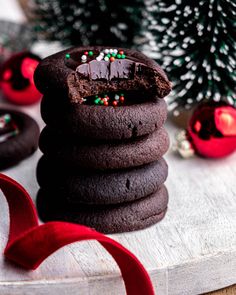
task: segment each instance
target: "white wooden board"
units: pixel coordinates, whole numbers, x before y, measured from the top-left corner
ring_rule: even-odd
[[[198,294],[231,285],[236,283],[236,154],[222,160],[211,160],[196,158],[185,160],[181,159],[170,151],[166,157],[169,164],[169,177],[167,183],[170,196],[169,209],[165,219],[157,225],[145,230],[131,233],[112,235],[113,238],[121,243],[135,254],[145,266],[149,273],[158,295],[171,295]],[[124,286],[118,269],[110,256],[95,242],[89,242],[75,243],[60,250],[53,255],[36,270],[32,272],[26,271],[12,265],[0,254],[0,295],[54,294],[58,295],[69,294],[124,294]],[[37,153],[14,168],[6,170],[5,173],[20,182],[34,199],[38,188],[35,177],[35,167],[41,152]],[[1,210],[0,229],[0,252],[2,253],[7,240],[8,230],[8,210],[6,202],[0,192],[0,206]],[[36,118],[42,126],[39,116],[39,106],[23,109]],[[172,139],[176,130],[170,123],[167,127]]]

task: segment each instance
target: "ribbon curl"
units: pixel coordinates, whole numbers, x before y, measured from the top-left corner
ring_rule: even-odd
[[[0,173],[0,188],[5,196],[9,206],[10,222],[10,229],[8,242],[4,251],[6,258],[26,269],[35,269],[50,255],[62,247],[71,243],[86,240],[96,240],[112,255],[119,267],[125,284],[126,292],[129,295],[155,295],[151,281],[147,272],[138,259],[128,250],[120,244],[112,239],[88,227],[71,223],[63,222],[49,222],[39,226],[37,213],[31,198],[25,189],[17,182],[5,175]]]

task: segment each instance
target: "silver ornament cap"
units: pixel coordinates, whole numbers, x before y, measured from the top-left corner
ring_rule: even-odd
[[[182,130],[176,135],[175,140],[176,140],[173,146],[173,150],[176,152],[177,152],[184,158],[189,158],[195,155],[195,152],[191,142],[190,141],[188,137],[187,132],[186,130]]]

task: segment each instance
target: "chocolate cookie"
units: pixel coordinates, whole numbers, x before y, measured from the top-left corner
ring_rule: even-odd
[[[104,106],[72,104],[64,103],[60,97],[58,99],[62,103],[55,103],[55,97],[48,96],[44,96],[41,105],[41,115],[46,124],[47,124],[53,128],[58,128],[67,133],[73,133],[81,137],[100,139],[119,139],[135,137],[149,134],[160,128],[165,122],[167,115],[167,107],[165,101],[161,99],[156,99],[156,102],[147,101],[140,104],[133,104],[115,108],[111,106],[106,107]]]
[[[39,128],[36,122],[32,118],[25,114],[20,112],[7,109],[0,109],[0,170],[5,169],[11,166],[16,164],[29,156],[37,149],[38,145],[39,132]]]
[[[118,170],[114,171],[96,172],[89,173],[82,169],[82,171],[68,169],[64,169],[61,165],[43,156],[38,163],[37,172],[37,178],[38,182],[41,187],[53,191],[55,187],[61,197],[67,197],[69,203],[102,204],[109,204],[133,201],[151,194],[157,191],[158,187],[165,182],[168,172],[167,164],[163,158],[158,161],[139,167],[132,169]]]
[[[171,92],[171,84],[162,69],[155,62],[139,52],[134,50],[120,48],[116,49],[108,49],[102,46],[91,46],[89,47],[80,47],[68,49],[48,57],[40,63],[35,72],[35,83],[38,89],[43,93],[55,93],[55,89],[59,93],[61,92],[69,96],[70,102],[77,102],[81,103],[85,97],[96,95],[100,93],[115,92],[122,90],[132,91],[133,90],[146,91],[162,98]]]
[[[166,152],[169,146],[169,138],[167,133],[164,128],[162,128],[144,137],[133,140],[120,141],[107,143],[97,143],[93,141],[85,143],[78,138],[70,137],[59,133],[58,131],[45,127],[40,135],[39,146],[42,152],[46,155],[59,162],[63,165],[71,168],[74,167],[81,169],[83,168],[91,170],[97,169],[100,170],[126,168],[140,166],[160,159]]]
[[[145,198],[140,199],[133,202],[130,202],[117,205],[98,205],[94,206],[90,205],[74,205],[70,206],[67,202],[57,200],[56,192],[50,193],[42,189],[38,192],[37,201],[37,207],[40,218],[44,221],[57,220],[67,221],[82,224],[94,228],[99,231],[105,233],[112,233],[125,232],[143,229],[154,224],[162,219],[166,213],[168,200],[168,193],[164,185],[162,185],[157,192]]]

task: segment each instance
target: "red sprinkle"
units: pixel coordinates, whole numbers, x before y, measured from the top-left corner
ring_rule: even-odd
[[[88,55],[88,51],[85,51],[84,54],[87,55]]]
[[[115,61],[115,57],[110,57],[110,61],[112,62]]]
[[[124,96],[121,96],[120,95],[119,100],[123,103],[125,99]]]
[[[108,106],[108,102],[106,101],[104,101],[104,106]]]
[[[113,106],[117,106],[118,102],[116,101],[114,101],[112,102]]]
[[[123,55],[125,53],[123,52],[125,51],[121,50],[120,49],[119,54]]]

